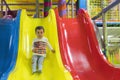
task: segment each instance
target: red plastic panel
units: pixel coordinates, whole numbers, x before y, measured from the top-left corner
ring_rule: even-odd
[[[95,34],[94,27],[92,24],[92,23],[88,14],[85,10],[82,9],[77,12],[79,13],[77,17],[78,18],[70,18],[72,19],[65,18],[61,18],[58,16],[58,12],[59,11],[55,10],[57,22],[58,30],[59,39],[60,49],[61,54],[64,65],[71,73],[73,77],[74,80],[119,80],[120,78],[120,69],[118,68],[113,67],[106,59],[101,51]]]

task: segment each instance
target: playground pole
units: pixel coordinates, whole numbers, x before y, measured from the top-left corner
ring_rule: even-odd
[[[3,15],[3,0],[1,0],[1,13],[0,17],[4,16]]]
[[[1,12],[3,12],[3,0],[1,0]]]
[[[74,0],[70,1],[72,2],[72,18],[74,18]]]
[[[103,52],[106,57],[107,57],[108,45],[107,32],[107,28],[106,17],[105,13],[102,13],[102,17],[103,25],[103,35],[104,47],[104,52]],[[104,0],[101,0],[101,7],[103,11],[104,8]]]
[[[39,15],[39,0],[36,0],[36,16],[38,19]]]
[[[52,2],[51,0],[44,0],[44,17],[48,16],[49,9],[51,8]]]
[[[60,17],[64,18],[65,16],[66,18],[66,0],[59,0],[58,7],[58,9]]]
[[[69,5],[65,6],[67,7],[67,17],[69,17]]]

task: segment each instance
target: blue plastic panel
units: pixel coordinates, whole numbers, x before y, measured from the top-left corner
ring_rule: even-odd
[[[11,70],[13,69],[16,62],[17,55],[18,49],[19,33],[19,28],[20,16],[20,12],[22,11],[18,11],[17,16],[14,20],[12,19],[0,19],[0,80],[7,80],[7,78]]]

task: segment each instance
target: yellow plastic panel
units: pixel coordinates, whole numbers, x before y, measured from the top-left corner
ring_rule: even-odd
[[[31,18],[26,15],[26,11],[24,10],[22,10],[20,24],[20,31],[19,46],[17,60],[16,65],[14,69],[10,74],[8,78],[8,80],[73,80],[72,76],[71,75],[64,67],[61,59],[59,47],[58,38],[57,28],[55,15],[53,10],[50,10],[49,15],[45,18],[40,19],[36,18]],[[32,50],[31,52],[32,40],[36,37],[35,35],[35,31],[34,31],[36,26],[44,26],[45,30],[45,37],[47,37],[49,41],[55,50],[57,52],[53,53],[48,49],[47,50],[47,55],[43,64],[43,68],[42,73],[38,73],[32,74],[32,64],[31,66]]]
[[[25,1],[28,2],[36,2],[36,0],[15,0],[21,2],[23,1],[24,3]],[[50,0],[53,2],[58,2],[58,0]],[[44,2],[44,0],[39,0],[39,2]]]
[[[36,2],[36,0],[5,0],[8,2]],[[53,2],[58,2],[60,0],[50,0]],[[44,0],[39,0],[39,2],[44,2]],[[69,0],[65,0],[67,1]]]

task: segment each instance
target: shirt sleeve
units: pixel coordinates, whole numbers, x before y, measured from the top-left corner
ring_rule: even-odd
[[[33,39],[32,46],[32,51],[34,48],[34,41]]]
[[[48,40],[47,38],[47,42],[46,42],[49,49],[52,50],[53,49],[51,45]]]

